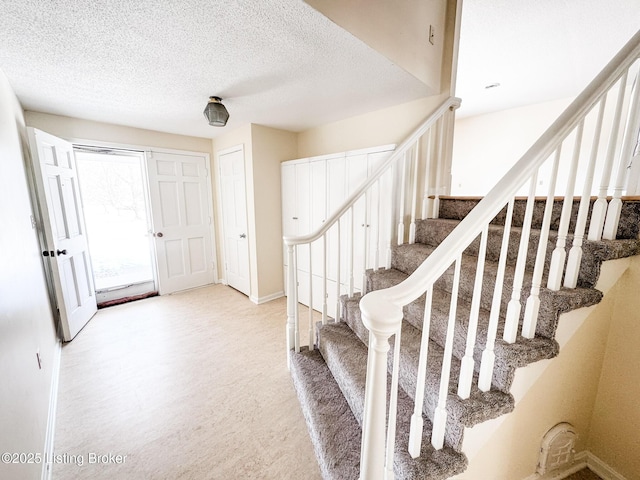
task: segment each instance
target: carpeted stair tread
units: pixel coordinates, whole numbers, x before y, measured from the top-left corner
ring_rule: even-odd
[[[394,465],[395,478],[443,480],[463,471],[467,463],[466,457],[461,453],[464,429],[512,411],[515,401],[509,392],[517,368],[558,355],[559,345],[554,339],[560,314],[599,303],[603,294],[595,288],[604,261],[640,254],[640,200],[624,201],[617,240],[592,242],[582,239],[583,253],[577,288],[554,291],[540,287],[540,309],[535,338],[527,340],[519,335],[511,345],[503,340],[504,320],[512,289],[526,203],[526,199],[516,199],[500,305],[498,331],[494,347],[495,367],[490,392],[481,392],[477,386],[482,351],[485,347],[504,226],[506,206],[490,224],[480,303],[477,334],[473,350],[474,370],[470,397],[463,400],[456,394],[461,362],[464,355],[478,259],[479,235],[462,254],[461,271],[446,408],[448,417],[445,438],[445,448],[436,452],[430,444],[431,422],[437,402],[455,266],[450,266],[433,286],[425,392],[422,408],[425,425],[422,454],[417,460],[411,459],[407,451],[410,419],[413,409],[424,313],[425,294],[404,308],[401,341],[398,402],[398,417]],[[291,371],[324,479],[356,479],[359,475],[361,425],[363,414],[369,331],[363,325],[359,307],[360,293],[350,297],[344,295],[340,298],[342,322],[317,325],[318,351],[305,349],[299,354],[291,353]],[[395,286],[412,274],[480,200],[476,199],[441,197],[438,219],[416,221],[416,243],[392,247],[391,268],[366,272],[366,292]],[[522,326],[526,303],[531,291],[531,281],[546,199],[542,198],[535,202],[522,289],[519,295],[521,304],[518,333]],[[552,252],[556,245],[562,200],[555,199],[541,285],[545,285]],[[570,231],[573,232],[579,201],[574,199]],[[392,372],[394,343],[392,336],[387,371]],[[567,236],[565,247],[568,254],[573,242],[573,236]],[[389,372],[388,389],[392,380]]]
[[[333,382],[342,393],[342,397],[350,407],[355,421],[361,426],[363,410],[367,356],[367,349],[344,322],[338,322],[319,326],[318,332],[320,353],[332,375]],[[409,479],[445,479],[464,470],[467,462],[464,455],[447,446],[439,451],[435,451],[430,443],[431,427],[429,421],[425,422],[422,455],[417,459],[412,459],[407,451],[409,434],[410,418],[413,411],[413,401],[401,388],[398,393],[398,417],[394,468],[398,478]]]
[[[640,232],[640,201],[636,200],[623,199],[622,208],[617,234],[617,239],[637,239]],[[480,198],[463,198],[441,197],[439,203],[439,217],[448,219],[461,220],[479,203]],[[526,199],[517,198],[514,205],[512,226],[522,226],[526,204]],[[533,217],[532,228],[541,228],[546,198],[536,198]],[[558,230],[563,203],[563,199],[555,199],[552,212],[551,229]],[[574,231],[579,203],[579,199],[573,199],[572,212],[569,231]],[[490,223],[496,225],[504,225],[506,210],[506,205]],[[589,226],[590,212],[586,220]],[[594,203],[593,197],[590,204]]]
[[[480,391],[477,387],[477,378],[473,382],[470,398],[463,400],[457,395],[457,386],[460,373],[460,361],[453,357],[451,364],[451,372],[447,405],[448,416],[446,434],[447,443],[457,450],[462,448],[462,438],[464,427],[470,427],[476,424],[512,411],[514,407],[514,400],[511,394],[492,389],[487,392]],[[415,398],[418,365],[422,332],[404,321],[402,329],[401,339],[399,383],[403,390],[408,393],[411,398]],[[431,420],[438,400],[441,370],[445,350],[434,342],[429,341],[423,411],[424,415]]]
[[[329,480],[357,479],[359,475],[360,459],[361,430],[324,360],[317,350],[310,351],[304,346],[299,354],[290,352],[292,378],[299,399],[323,478]]]
[[[493,379],[494,388],[507,393],[513,379],[514,369],[510,365],[523,366],[541,360],[555,357],[558,353],[558,343],[551,338],[539,337],[528,339],[518,335],[515,342],[511,344],[502,341],[504,325],[502,319],[498,327],[496,344],[494,348],[496,355],[496,368]],[[447,325],[449,317],[450,293],[437,289],[433,296],[430,335],[431,340],[441,347],[445,345]],[[457,311],[453,351],[454,358],[461,360],[465,354],[468,325],[470,314],[470,303],[463,299],[459,299]],[[361,297],[355,295],[350,299],[343,295],[342,301],[347,307],[345,320],[364,345],[368,345],[368,331],[363,325],[358,304]],[[482,352],[486,345],[489,317],[489,311],[480,309],[477,334],[474,350],[475,370],[479,371]],[[404,308],[404,321],[421,331],[424,312],[424,296]],[[520,322],[518,331],[522,330]]]
[[[590,306],[600,301],[602,294],[594,288],[580,287],[573,289],[562,288],[555,292],[542,287],[539,292],[540,299],[545,299],[545,304],[541,308],[536,331],[536,335],[544,336],[550,338],[554,338],[558,314],[578,308]],[[367,290],[371,291],[389,287],[398,284],[411,273],[433,252],[434,248],[420,244],[408,245],[394,247],[392,267],[401,271],[379,270],[375,272],[368,272],[367,283]],[[459,288],[459,297],[471,301],[475,287],[475,277],[478,260],[472,256],[463,255]],[[492,305],[498,266],[496,262],[485,262],[480,304],[483,309],[489,311]],[[504,276],[500,316],[504,317],[508,304],[511,299],[515,270],[514,265],[506,265]],[[453,265],[434,283],[434,289],[438,288],[446,292],[453,292]],[[532,274],[531,270],[526,270],[519,300],[522,304],[520,323],[524,314],[526,302],[530,294]],[[602,252],[602,255],[611,254],[628,254],[637,247],[630,244],[616,248],[610,246],[608,253]],[[543,275],[542,285],[546,285],[546,280]]]
[[[578,285],[582,287],[591,287],[595,285],[599,275],[601,263],[604,261],[636,255],[640,254],[640,239],[629,239],[590,241],[585,238],[582,245],[583,253]],[[439,218],[435,219],[417,220],[416,225],[416,242],[432,247],[436,246],[446,238],[461,221]],[[486,255],[487,262],[498,262],[500,254],[504,227],[500,225],[489,225]],[[511,227],[507,263],[514,265],[517,259],[522,227]],[[527,253],[527,264],[531,269],[534,264],[541,232],[535,229],[530,232],[530,236]],[[557,241],[557,231],[551,230],[549,234],[545,262],[545,272],[549,268],[551,257]],[[479,236],[469,246],[464,253],[477,258],[480,242]],[[566,251],[569,252],[573,245],[573,235],[568,235],[566,241]]]

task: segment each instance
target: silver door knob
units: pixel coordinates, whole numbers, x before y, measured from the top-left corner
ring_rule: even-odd
[[[155,235],[160,238],[164,237],[163,236],[163,233],[161,232],[159,232]]]

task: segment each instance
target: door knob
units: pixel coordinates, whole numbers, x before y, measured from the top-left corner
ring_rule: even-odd
[[[162,238],[163,237],[163,233],[161,232],[159,232],[155,235],[159,238]]]
[[[66,255],[67,253],[66,249],[61,250],[57,249],[56,252],[58,256],[62,255]]]
[[[246,238],[246,234],[242,233],[244,234],[240,234],[239,237],[242,238]]]

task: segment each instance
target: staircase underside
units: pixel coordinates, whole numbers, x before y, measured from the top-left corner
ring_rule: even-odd
[[[407,452],[409,425],[417,383],[417,369],[424,313],[424,296],[405,307],[401,338],[397,430],[394,463],[395,479],[445,479],[464,471],[468,462],[462,451],[463,429],[514,410],[514,398],[509,392],[516,369],[534,362],[555,357],[560,349],[554,338],[560,314],[598,303],[603,294],[594,288],[604,261],[639,254],[640,201],[624,201],[617,241],[583,242],[584,253],[577,288],[554,291],[542,288],[540,292],[541,306],[535,338],[527,340],[519,335],[512,345],[502,340],[506,307],[512,296],[512,287],[525,201],[516,201],[510,239],[497,338],[495,347],[496,361],[491,390],[483,392],[478,389],[477,380],[482,352],[485,347],[499,253],[503,232],[504,211],[498,215],[490,227],[478,324],[478,335],[474,349],[475,373],[470,398],[463,400],[456,394],[461,360],[464,356],[477,261],[479,239],[472,243],[463,254],[447,408],[448,414],[444,448],[436,451],[431,445],[431,423],[436,405],[453,282],[453,268],[435,283],[430,323],[426,384],[422,409],[425,424],[421,456],[413,460]],[[352,298],[342,297],[341,322],[317,325],[317,349],[290,353],[292,375],[324,479],[346,480],[359,478],[360,445],[367,359],[368,331],[362,324],[359,307],[360,296],[356,293]],[[440,218],[420,221],[416,227],[416,244],[394,247],[391,270],[367,271],[367,292],[399,284],[413,272],[479,200],[443,198],[440,204]],[[518,332],[522,325],[525,303],[531,288],[531,276],[543,210],[541,201],[536,203],[524,285],[520,296],[522,307]],[[547,266],[558,232],[550,231]],[[552,228],[556,228],[561,205],[560,200],[555,207]],[[391,373],[394,341],[392,337],[388,364]],[[567,251],[571,246],[573,238],[567,240]]]

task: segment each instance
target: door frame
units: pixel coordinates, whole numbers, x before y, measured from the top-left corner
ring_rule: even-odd
[[[157,147],[147,145],[123,143],[72,137],[73,138],[64,138],[74,146],[78,145],[109,148],[113,149],[128,150],[144,154],[144,166],[143,170],[144,180],[147,184],[145,188],[148,192],[148,154],[154,152],[180,155],[197,156],[205,156],[205,167],[209,173],[211,179],[216,178],[216,182],[218,182],[217,178],[212,167],[211,156],[208,152]],[[213,193],[213,179],[207,183],[207,190],[208,206],[211,217],[212,257],[213,262],[214,284],[222,282],[219,277],[218,268],[217,223],[216,224],[217,212],[214,208]],[[154,242],[151,241],[154,255],[156,254]],[[146,200],[150,202],[150,197]]]
[[[215,152],[216,184],[217,215],[220,220],[220,228],[219,226],[221,248],[220,253],[221,261],[223,266],[222,271],[223,276],[219,281],[225,285],[228,285],[226,266],[227,261],[224,241],[225,237],[224,224],[224,214],[222,204],[222,192],[220,174],[220,156],[237,152],[242,152],[244,165],[245,187],[245,196],[247,191],[246,177],[247,173],[246,162],[246,158],[244,144],[240,144],[220,150]],[[251,286],[251,277],[252,267],[250,241],[252,237],[249,233],[250,227],[249,222],[248,207],[246,214],[247,218],[247,226],[249,241],[247,244],[249,264],[248,263],[249,275],[249,298],[253,301],[253,292]]]
[[[82,143],[77,142],[72,143],[76,157],[76,163],[78,153],[89,153],[118,156],[138,157],[140,163],[144,201],[145,205],[145,219],[147,223],[148,230],[150,230],[152,225],[150,196],[149,191],[149,185],[146,161],[146,152],[140,149],[113,147],[115,146],[102,146],[91,143]],[[127,286],[118,286],[109,288],[99,291],[95,290],[99,305],[129,297],[143,296],[158,291],[158,274],[155,260],[156,256],[155,245],[149,238],[149,246],[152,259],[152,271],[153,277],[151,282],[139,283]],[[104,153],[99,150],[108,150],[114,153]],[[148,288],[149,283],[153,284],[150,291]],[[80,194],[82,198],[82,188]]]

